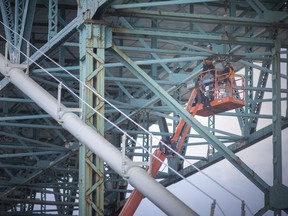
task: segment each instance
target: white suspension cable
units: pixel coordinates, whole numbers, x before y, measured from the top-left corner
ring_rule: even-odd
[[[140,125],[118,108],[103,97],[93,88],[89,86],[63,67],[48,56],[28,41],[24,38],[21,38],[32,47],[39,52],[56,65],[76,80],[84,87],[88,88],[92,92],[99,98],[104,101],[120,113],[125,117],[136,125],[145,132],[157,140],[163,145],[165,146],[174,153],[198,171],[204,175],[223,189],[230,194],[242,202],[243,200],[231,191],[222,185],[203,171],[201,170],[184,157],[169,146],[160,139],[152,134],[152,133]],[[188,183],[196,188],[208,197],[213,200],[215,200],[206,193],[196,186],[186,178],[164,162],[163,162],[156,156],[150,153],[145,147],[140,144],[132,137],[115,124],[108,119],[92,107],[75,93],[61,81],[56,77],[33,60],[14,45],[1,35],[0,35],[3,39],[20,51],[27,59],[34,63],[46,73],[67,89],[68,91],[76,97],[83,103],[87,106],[120,131],[127,136],[137,144],[151,156],[155,158],[160,162],[168,167],[177,175],[184,180],[188,182]],[[15,33],[21,37],[18,33],[11,29],[1,21],[0,22],[1,24]],[[223,215],[225,215],[218,203],[216,203]],[[250,213],[253,215],[252,211],[245,205]]]

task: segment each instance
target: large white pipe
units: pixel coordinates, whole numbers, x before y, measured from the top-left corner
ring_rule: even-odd
[[[168,215],[190,215],[199,215],[196,213],[159,183],[153,178],[146,173],[146,171],[139,167],[134,165],[132,161],[128,158],[126,158],[126,171],[125,176],[130,184],[137,189],[152,202]],[[71,112],[63,112],[61,114],[59,123],[76,138],[87,146],[90,150],[101,158],[116,172],[123,177],[122,157],[122,153],[114,146],[92,128],[84,123],[77,115]],[[55,98],[33,80],[20,69],[15,67],[9,63],[7,67],[4,56],[0,54],[0,71],[4,76],[8,77],[13,84],[29,97],[53,118],[58,121],[59,120],[59,116],[57,104],[57,99]],[[66,107],[61,104],[61,106],[64,110]]]

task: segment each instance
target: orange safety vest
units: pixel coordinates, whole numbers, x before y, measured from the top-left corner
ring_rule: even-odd
[[[228,77],[233,77],[235,74],[234,70],[230,67],[229,68]]]

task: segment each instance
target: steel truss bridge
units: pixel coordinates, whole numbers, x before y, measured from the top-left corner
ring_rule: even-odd
[[[186,166],[180,157],[169,157],[167,163],[186,178],[224,159],[228,161],[263,193],[263,206],[252,213],[260,216],[272,210],[276,216],[288,212],[288,190],[283,181],[284,167],[282,149],[287,143],[281,141],[288,124],[288,80],[287,67],[288,3],[284,0],[163,0],[140,1],[124,0],[81,0],[77,1],[63,0],[1,0],[0,51],[8,63],[1,68],[0,96],[0,215],[118,215],[130,193],[124,172],[118,173],[101,157],[63,128],[61,118],[55,120],[43,107],[49,108],[50,104],[40,98],[32,99],[12,82],[12,76],[6,72],[13,67],[21,70],[68,108],[57,107],[58,114],[73,112],[120,151],[125,144],[125,154],[144,168],[149,160],[149,152],[143,151],[142,146],[149,150],[159,147],[151,139],[151,135],[141,129],[139,125],[162,139],[172,136],[170,121],[175,128],[180,118],[185,118],[192,128],[190,135],[181,151],[182,156],[194,164]],[[205,124],[197,118],[189,118],[183,109],[191,91],[186,85],[194,81],[202,69],[203,59],[210,59],[221,70],[226,62],[230,62],[237,73],[245,74],[245,107],[208,117]],[[258,143],[271,136],[272,144],[273,183],[269,184],[235,154],[240,151]],[[169,170],[159,172],[156,178],[166,187],[183,180],[177,175]],[[216,121],[224,117],[229,121],[236,118],[235,131],[227,132]],[[196,155],[192,148],[201,145],[208,152],[203,155]],[[33,86],[26,86],[27,93],[34,92]],[[151,130],[152,125],[157,126],[158,131]],[[123,140],[123,132],[129,135]],[[93,140],[96,147],[99,141]]]

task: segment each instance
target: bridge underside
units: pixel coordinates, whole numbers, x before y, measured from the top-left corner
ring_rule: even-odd
[[[186,159],[168,157],[167,164],[187,178],[224,159],[228,161],[262,193],[263,204],[252,207],[253,214],[263,215],[270,210],[279,215],[283,212],[288,213],[287,175],[284,171],[287,152],[288,100],[287,47],[288,23],[287,2],[279,0],[207,1],[149,1],[109,0],[105,1],[33,0],[1,0],[0,51],[17,67],[22,69],[47,91],[81,117],[121,151],[124,142],[127,156],[145,167],[149,159],[149,152],[144,151],[143,147],[150,150],[158,148],[158,142],[138,126],[135,122],[163,141],[171,137],[178,122],[182,117],[192,128],[180,153]],[[77,215],[82,212],[86,215],[115,215],[119,213],[131,191],[126,181],[103,161],[91,152],[14,85],[10,83],[9,77],[0,75],[0,215],[7,215]],[[232,107],[228,112],[203,112],[202,117],[189,118],[183,110],[192,90],[186,86],[194,82],[202,70],[203,59],[210,59],[218,70],[222,70],[227,62],[231,63],[237,73],[245,76],[245,106]],[[271,181],[261,177],[257,173],[262,171],[247,165],[235,154],[254,145],[259,146],[266,142],[271,142],[269,174]],[[166,187],[182,181],[181,177],[165,168],[155,178]],[[256,151],[250,157],[257,162],[266,161],[265,155],[259,159]],[[80,85],[78,79],[97,91],[97,95]],[[86,100],[86,106],[79,100],[78,96]],[[192,201],[189,206],[197,211]],[[129,135],[123,140],[123,132]],[[101,113],[107,118],[104,122]],[[98,95],[102,96],[108,101],[104,101]]]

